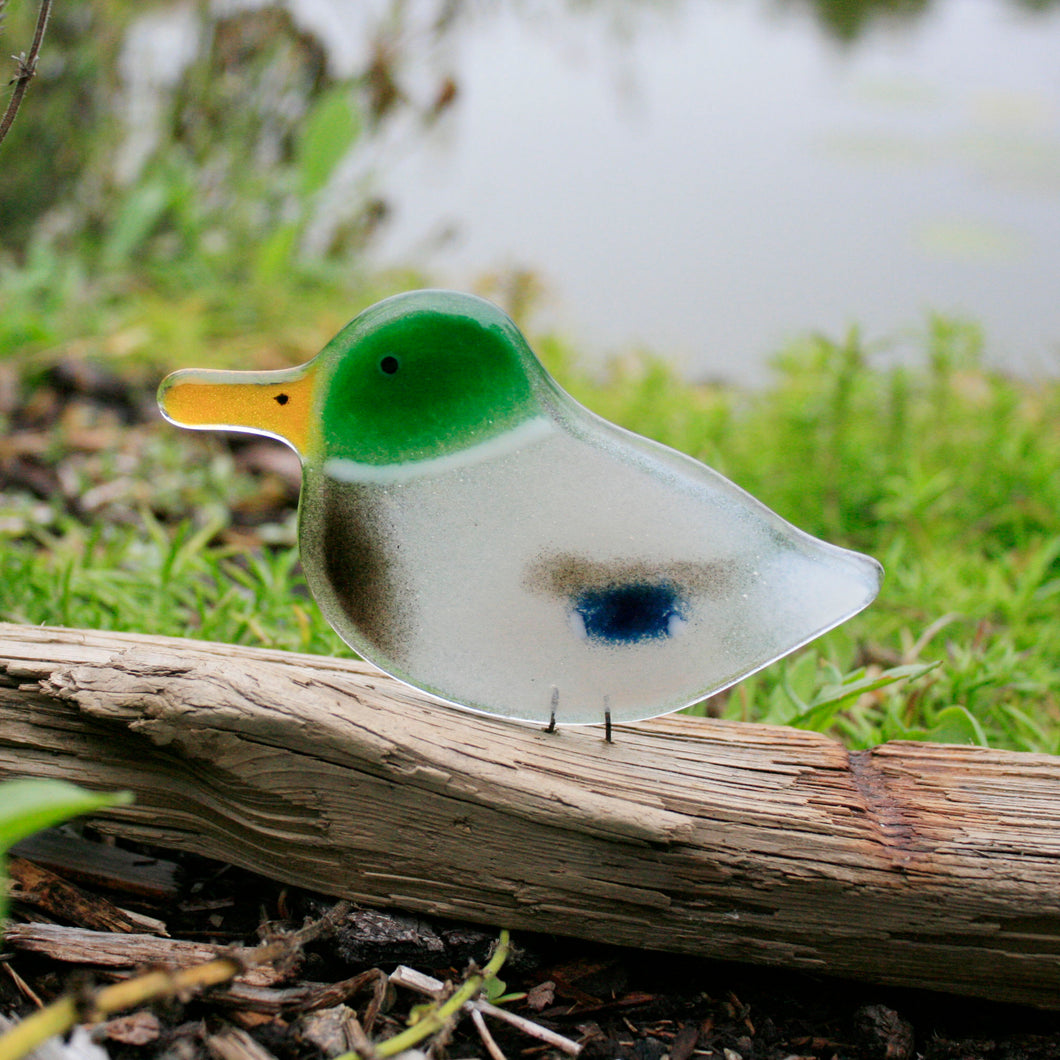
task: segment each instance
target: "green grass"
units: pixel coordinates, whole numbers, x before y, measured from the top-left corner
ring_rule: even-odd
[[[656,360],[622,362],[601,379],[582,371],[562,341],[547,337],[535,343],[550,367],[575,396],[606,417],[685,451],[717,468],[810,534],[876,555],[887,571],[878,602],[846,625],[706,705],[706,712],[729,718],[787,723],[833,732],[855,747],[895,738],[927,738],[1057,753],[1060,744],[1060,385],[1024,385],[982,369],[980,335],[971,325],[935,318],[924,328],[922,367],[879,367],[855,331],[839,341],[811,336],[781,353],[769,386],[753,392],[686,383]],[[232,523],[232,507],[263,487],[238,469],[222,440],[177,431],[162,422],[140,430],[132,455],[123,460],[105,452],[72,464],[89,489],[119,475],[129,482],[122,501],[101,505],[91,523],[13,493],[0,496],[0,617],[12,621],[155,632],[334,654],[348,653],[310,601],[297,564],[292,513],[276,526],[260,528],[252,546]],[[0,338],[0,351],[88,350],[119,364],[132,360],[141,374],[181,364],[303,361],[375,291],[351,295],[333,286],[317,288],[300,304],[296,284],[266,296],[266,289],[248,291],[241,310],[232,292],[174,295],[167,311],[157,290],[128,291],[75,328],[69,306],[44,341],[27,303]]]

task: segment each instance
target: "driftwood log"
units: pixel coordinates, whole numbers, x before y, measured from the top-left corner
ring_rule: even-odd
[[[1060,757],[901,742],[854,754],[822,735],[782,728],[675,716],[617,728],[611,745],[595,727],[545,732],[443,706],[358,662],[147,636],[0,625],[0,753],[0,779],[20,775],[63,777],[96,789],[131,788],[136,804],[110,813],[105,827],[122,836],[219,858],[284,881],[370,904],[649,948],[776,965],[1060,1008]]]

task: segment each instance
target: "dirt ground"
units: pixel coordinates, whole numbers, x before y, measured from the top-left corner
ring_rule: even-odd
[[[289,887],[200,857],[110,845],[65,833],[53,833],[35,847],[32,841],[13,863],[16,924],[58,922],[50,952],[41,952],[27,928],[12,927],[0,962],[0,1012],[26,1014],[66,990],[84,991],[137,970],[96,961],[84,935],[63,936],[61,926],[92,926],[109,902],[162,922],[170,938],[158,937],[158,965],[187,959],[166,950],[183,943],[253,946],[332,915],[333,928],[264,969],[268,985],[231,992],[223,988],[147,1004],[97,1025],[94,1035],[115,1060],[224,1058],[298,1060],[339,1055],[352,1045],[343,1029],[353,1019],[377,1043],[405,1027],[412,1009],[430,999],[386,979],[401,965],[458,987],[473,966],[485,965],[498,934],[494,929],[358,908],[336,909],[336,899]],[[594,945],[571,939],[517,933],[499,977],[505,983],[503,1007],[577,1044],[583,1060],[690,1060],[693,1056],[729,1060],[1041,1060],[1060,1057],[1060,1014],[831,979],[821,976]],[[467,1014],[417,1046],[436,1058],[490,1057],[491,1053]],[[563,1051],[488,1014],[485,1019],[496,1049],[507,1058],[565,1056]],[[123,865],[93,865],[92,846],[125,858]],[[109,953],[131,946],[132,937],[110,932]]]

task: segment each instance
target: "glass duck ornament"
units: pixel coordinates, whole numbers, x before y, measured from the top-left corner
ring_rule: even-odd
[[[307,582],[327,621],[357,653],[400,680],[460,706],[521,721],[554,724],[632,721],[669,713],[708,697],[810,641],[864,608],[877,594],[882,570],[872,558],[810,538],[716,472],[685,455],[613,425],[580,406],[547,374],[512,321],[492,304],[470,295],[420,290],[390,298],[361,313],[306,365],[266,372],[179,370],[163,381],[158,396],[164,416],[179,426],[254,432],[287,441],[303,460],[298,541]]]

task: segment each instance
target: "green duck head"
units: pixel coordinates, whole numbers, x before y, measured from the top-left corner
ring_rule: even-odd
[[[391,297],[358,315],[308,364],[279,371],[245,372],[181,370],[164,379],[159,391],[159,405],[167,419],[184,427],[244,431],[277,437],[294,447],[306,465],[333,469],[338,477],[355,477],[358,468],[368,472],[450,456],[541,418],[543,393],[552,389],[548,377],[513,322],[492,304],[474,296],[444,291],[418,291]]]

